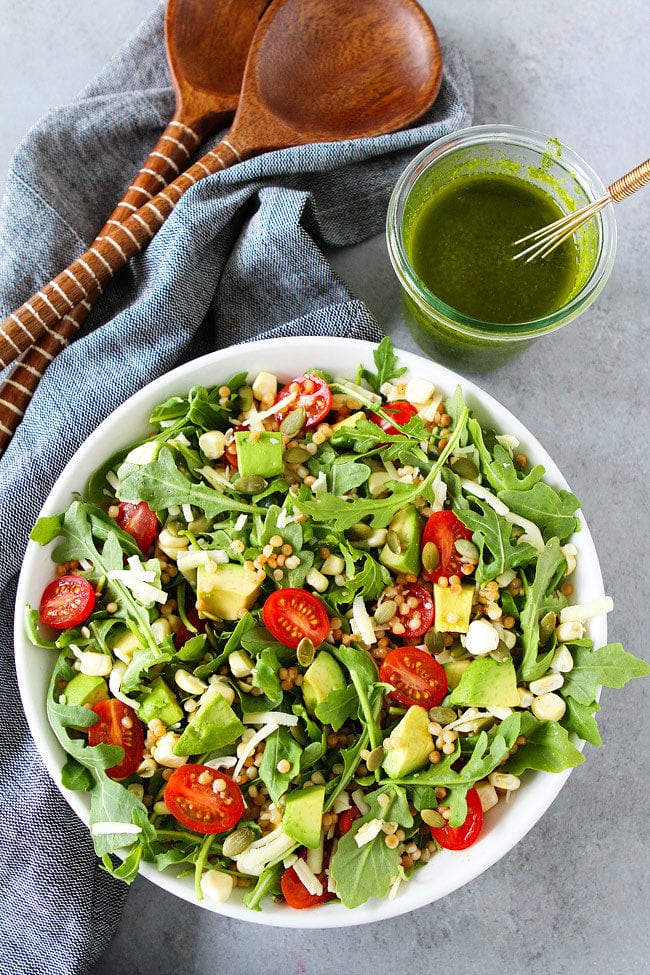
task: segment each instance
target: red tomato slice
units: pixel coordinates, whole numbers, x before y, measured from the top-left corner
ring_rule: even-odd
[[[295,588],[282,588],[272,593],[265,602],[263,608],[263,619],[266,627],[276,639],[294,650],[303,638],[307,637],[317,647],[325,640],[331,629],[330,620],[324,606],[316,596],[306,590]]]
[[[206,620],[199,617],[198,612],[194,605],[186,611],[188,621],[195,627],[196,632],[191,631],[183,622],[174,635],[174,643],[177,650],[180,650],[188,640],[200,633],[205,632],[206,626]]]
[[[292,393],[297,394],[297,398],[291,403],[274,415],[279,424],[290,413],[301,406],[305,412],[305,429],[316,425],[324,419],[332,408],[332,395],[327,383],[317,375],[307,374],[296,378],[280,390],[276,397],[276,403]]]
[[[411,418],[417,414],[417,409],[410,403],[406,401],[397,401],[384,405],[383,411],[394,418],[396,423],[402,426],[406,425]],[[378,425],[382,430],[390,435],[397,435],[401,432],[380,415],[373,413],[369,413],[368,418]]]
[[[322,894],[311,894],[303,884],[293,867],[288,867],[283,873],[280,881],[282,893],[287,904],[294,909],[305,909],[319,905],[333,899],[337,895],[327,890],[328,880],[325,870],[317,876],[323,888]]]
[[[172,816],[183,826],[196,832],[204,834],[215,834],[228,831],[239,821],[244,811],[244,800],[240,789],[236,782],[219,771],[204,765],[186,764],[174,770],[165,788],[163,798]],[[215,782],[224,784],[216,792],[213,786]]]
[[[405,638],[422,636],[430,629],[434,621],[434,602],[431,593],[424,587],[416,583],[409,583],[394,586],[402,600],[399,605],[397,613],[389,623],[388,627],[393,635]],[[395,631],[394,626],[399,623],[405,628],[405,632]],[[404,607],[405,601],[409,612],[400,612]]]
[[[99,717],[99,721],[88,728],[88,744],[94,746],[101,743],[119,746],[124,750],[124,757],[118,764],[106,770],[106,774],[111,778],[116,779],[124,778],[134,773],[142,761],[144,750],[144,737],[142,725],[133,709],[118,699],[113,698],[100,701],[92,709]]]
[[[120,503],[116,521],[121,528],[134,538],[142,553],[146,554],[155,540],[159,528],[158,519],[155,513],[146,502],[142,501],[137,503],[129,502]]]
[[[430,515],[423,532],[421,540],[422,549],[429,541],[435,544],[439,553],[439,562],[436,568],[432,573],[428,573],[423,568],[423,575],[435,582],[442,578],[448,578],[453,575],[460,575],[462,563],[460,555],[456,551],[454,544],[459,539],[472,540],[472,533],[451,510],[441,510]]]
[[[42,622],[53,629],[62,630],[78,626],[88,618],[94,609],[96,598],[95,590],[89,581],[83,577],[74,575],[66,575],[54,580],[45,588],[41,600],[39,612],[39,617]]]
[[[390,651],[382,662],[379,675],[382,682],[393,685],[394,690],[388,695],[406,707],[417,705],[428,709],[439,706],[447,692],[448,684],[447,677],[443,667],[427,652],[416,647],[399,647]]]
[[[474,843],[478,838],[482,828],[483,814],[480,798],[476,789],[472,787],[467,791],[466,798],[468,811],[465,821],[459,827],[452,827],[448,825],[441,827],[430,827],[433,838],[444,848],[449,850],[458,851],[466,849]]]
[[[236,447],[236,442],[234,438],[234,433],[249,429],[245,426],[241,425],[232,426],[233,436],[232,441],[225,446],[224,453],[224,458],[233,470],[238,470],[238,459]]]
[[[349,831],[354,821],[361,816],[361,812],[356,805],[354,805],[340,813],[336,826],[338,835],[341,836]]]

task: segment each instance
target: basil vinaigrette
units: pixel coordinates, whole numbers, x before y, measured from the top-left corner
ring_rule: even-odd
[[[504,174],[478,173],[451,180],[424,202],[412,222],[405,241],[408,255],[416,274],[435,296],[464,315],[495,324],[509,324],[530,321],[546,316],[565,304],[575,286],[579,264],[578,250],[572,237],[561,245],[546,259],[513,261],[514,241],[564,215],[555,201],[540,188],[522,179]]]

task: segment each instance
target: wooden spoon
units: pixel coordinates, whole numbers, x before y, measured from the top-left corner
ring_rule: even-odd
[[[233,164],[263,152],[306,144],[381,135],[406,126],[420,117],[434,101],[441,83],[442,59],[434,27],[414,0],[303,0],[275,0],[263,14],[251,45],[238,107],[229,136],[120,225],[96,242],[84,255],[0,325],[0,365],[9,363],[97,285],[101,287],[152,239],[184,193],[198,181]]]
[[[175,96],[174,115],[132,183],[98,235],[102,239],[184,170],[200,143],[230,121],[237,107],[249,47],[260,17],[269,0],[169,0],[165,15],[165,34],[166,50]],[[74,307],[70,307],[53,331],[43,334],[37,344],[26,351],[7,378],[0,393],[0,453],[4,448],[17,426],[47,366],[58,353],[73,340],[101,292],[96,286]]]

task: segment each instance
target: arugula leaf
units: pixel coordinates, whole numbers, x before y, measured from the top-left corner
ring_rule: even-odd
[[[555,773],[581,765],[584,761],[584,756],[573,744],[566,729],[555,721],[540,721],[527,711],[522,711],[520,734],[526,738],[526,744],[519,746],[515,754],[510,756],[505,765],[505,770],[519,776],[526,770],[531,769]]]
[[[473,533],[473,540],[479,549],[480,557],[475,576],[479,585],[494,579],[508,569],[527,565],[536,560],[538,554],[535,548],[527,542],[517,543],[511,541],[512,525],[496,513],[492,507],[478,498],[473,498],[471,502],[481,509],[478,513],[472,506],[455,512],[459,518]]]
[[[261,911],[261,901],[268,896],[281,896],[281,890],[280,881],[284,868],[282,861],[277,863],[273,863],[265,868],[253,888],[248,889],[244,895],[243,902],[245,907],[252,910]]]
[[[356,718],[359,710],[359,700],[355,689],[352,685],[340,690],[332,690],[326,700],[316,706],[315,715],[323,725],[330,725],[335,732],[339,731],[348,719]]]
[[[43,546],[47,544],[61,534],[63,522],[63,514],[40,517],[30,532],[29,538]]]
[[[390,337],[385,336],[373,352],[373,358],[377,372],[375,373],[363,367],[359,369],[359,377],[365,380],[375,392],[379,393],[382,385],[400,377],[407,371],[405,367],[400,367]]]
[[[170,450],[164,447],[160,452],[158,459],[138,467],[123,478],[120,485],[119,495],[121,500],[145,501],[155,510],[166,509],[175,505],[191,504],[199,508],[210,518],[227,511],[233,511],[252,514],[262,510],[254,505],[240,501],[203,484],[193,484],[178,468]]]
[[[277,801],[287,790],[291,780],[297,776],[300,770],[300,761],[302,753],[302,747],[293,737],[287,727],[281,726],[267,737],[262,760],[259,771],[260,777],[266,786],[273,803]],[[285,760],[289,762],[291,768],[286,772],[278,772],[278,763]]]
[[[556,535],[561,542],[580,529],[580,522],[574,513],[580,506],[579,500],[570,492],[564,489],[558,490],[543,482],[538,482],[528,490],[502,490],[497,495],[513,512],[533,521],[541,530],[545,541]]]
[[[472,418],[468,422],[468,430],[471,440],[478,450],[482,471],[493,489],[497,492],[504,490],[518,491],[531,489],[544,476],[545,470],[542,465],[537,465],[526,475],[519,474],[507,450],[500,443],[494,442],[493,457],[486,445],[484,432],[476,419]]]
[[[601,710],[596,701],[588,705],[579,703],[569,696],[565,701],[567,708],[565,715],[560,724],[570,733],[574,733],[580,738],[595,746],[600,746],[602,741],[594,714]]]
[[[525,601],[521,614],[523,656],[519,671],[520,678],[525,681],[531,681],[541,676],[547,669],[554,652],[553,647],[542,657],[538,659],[539,633],[539,620],[550,608],[557,612],[566,604],[565,598],[552,596],[560,574],[564,571],[565,561],[558,538],[552,538],[547,543],[536,564],[533,582],[531,584],[524,575]]]
[[[365,483],[368,479],[370,475],[370,468],[365,463],[340,459],[331,466],[331,488],[332,494],[340,496],[344,495]]]
[[[573,669],[566,674],[562,691],[563,696],[573,698],[578,704],[591,705],[595,702],[599,685],[615,688],[621,688],[632,679],[650,675],[650,664],[624,650],[620,643],[612,643],[593,651],[592,641],[582,640],[568,645],[574,660]]]
[[[342,588],[343,592],[347,601],[352,602],[357,593],[362,593],[365,600],[372,600],[378,598],[391,581],[390,571],[370,555],[366,554],[364,558],[364,563],[362,568],[354,574],[353,578],[348,578]]]

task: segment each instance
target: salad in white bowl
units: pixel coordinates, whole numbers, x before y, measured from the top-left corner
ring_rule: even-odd
[[[509,849],[538,820],[582,755],[582,743],[600,744],[595,715],[600,685],[619,687],[650,672],[648,665],[605,640],[605,616],[612,604],[603,594],[597,559],[577,501],[548,457],[515,419],[476,388],[437,366],[394,350],[387,338],[378,346],[345,342],[345,361],[362,361],[350,376],[340,375],[341,343],[302,339],[295,343],[295,371],[287,375],[285,342],[258,343],[193,362],[146,388],[100,427],[61,478],[33,532],[19,591],[18,666],[26,713],[49,768],[88,825],[104,867],[129,882],[142,870],[162,886],[223,913],[275,924],[325,926],[379,919],[427,903],[470,879]]]

